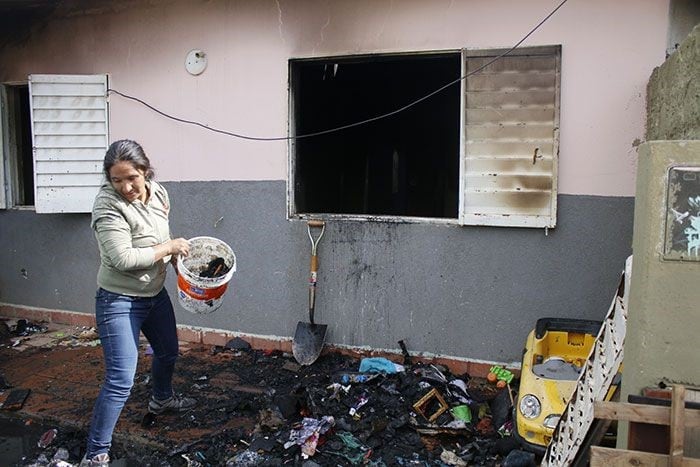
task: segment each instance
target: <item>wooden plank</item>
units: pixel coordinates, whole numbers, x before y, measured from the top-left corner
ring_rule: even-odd
[[[639,467],[667,467],[668,463],[667,456],[663,454],[659,454],[647,453],[639,451],[632,451],[595,446],[591,446],[590,467],[614,467],[632,465]]]
[[[671,405],[671,396],[669,391],[668,397],[655,397],[632,395],[628,395],[627,402],[642,405],[648,405],[670,407]],[[700,410],[700,402],[692,401],[688,397],[689,391],[686,387],[686,393],[685,408],[688,409]]]
[[[594,417],[603,419],[624,420],[636,422],[664,425],[669,425],[671,421],[671,409],[666,407],[650,406],[644,406],[635,404],[614,402],[596,401],[594,407]]]
[[[667,467],[669,464],[669,456],[662,454],[658,454],[601,447],[592,446],[590,467],[620,467],[625,466],[648,467]],[[682,462],[681,467],[700,467],[700,459],[690,458],[681,458]]]
[[[693,427],[686,430],[685,437],[685,455],[693,457],[700,458],[700,434],[700,427]],[[700,390],[697,388],[690,388],[686,387],[685,402],[687,407],[688,405],[695,406],[695,404],[700,405]],[[687,419],[686,421],[686,427],[688,427]]]
[[[594,408],[595,414],[595,418],[619,420],[624,420],[634,422],[662,425],[671,425],[671,407],[650,406],[626,403],[607,402],[603,401],[597,401]],[[696,427],[700,426],[700,410],[685,409],[683,413],[686,427]]]
[[[683,462],[684,440],[685,425],[684,418],[684,414],[685,388],[680,385],[674,385],[672,393],[671,420],[670,445],[670,450],[669,454],[670,458],[670,467],[681,467]]]

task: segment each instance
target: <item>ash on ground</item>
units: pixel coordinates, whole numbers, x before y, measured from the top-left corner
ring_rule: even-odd
[[[185,414],[148,415],[145,408],[150,395],[149,352],[144,350],[130,399],[143,404],[128,404],[121,416],[138,422],[147,436],[128,438],[117,432],[110,455],[115,465],[164,466],[348,466],[352,465],[391,466],[469,465],[486,466],[505,465],[506,456],[518,446],[512,435],[512,396],[510,386],[500,389],[485,380],[452,374],[444,367],[405,360],[399,364],[380,358],[360,358],[334,353],[323,354],[311,366],[298,366],[292,355],[276,351],[251,350],[241,339],[235,339],[225,347],[196,347],[188,349],[178,360],[176,385],[179,392],[198,400],[198,406]],[[35,449],[21,465],[76,465],[83,455],[87,427],[60,428],[49,446]]]

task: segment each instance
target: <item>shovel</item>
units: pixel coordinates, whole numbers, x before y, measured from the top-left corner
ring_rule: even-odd
[[[309,286],[309,322],[298,322],[292,345],[293,354],[297,362],[302,365],[309,365],[316,361],[322,350],[324,343],[327,329],[327,325],[318,324],[314,323],[315,296],[317,281],[318,263],[317,250],[318,244],[324,233],[325,229],[325,222],[317,220],[310,220],[307,224],[307,231],[311,244],[311,260]],[[312,235],[312,228],[321,228],[320,232],[316,238]]]

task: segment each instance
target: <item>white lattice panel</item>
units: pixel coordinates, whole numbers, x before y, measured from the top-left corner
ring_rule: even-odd
[[[630,283],[632,256],[627,259],[624,273],[619,287],[584,368],[580,375],[574,392],[553,434],[552,439],[542,460],[541,466],[561,467],[571,465],[594,420],[594,402],[604,399],[619,368],[624,356],[624,343],[626,332],[627,308],[627,293]]]

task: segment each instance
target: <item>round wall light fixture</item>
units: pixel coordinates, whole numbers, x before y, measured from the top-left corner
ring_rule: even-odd
[[[206,68],[207,64],[207,60],[206,53],[199,49],[194,49],[189,51],[186,57],[185,63],[185,67],[188,73],[195,76],[201,74]]]

